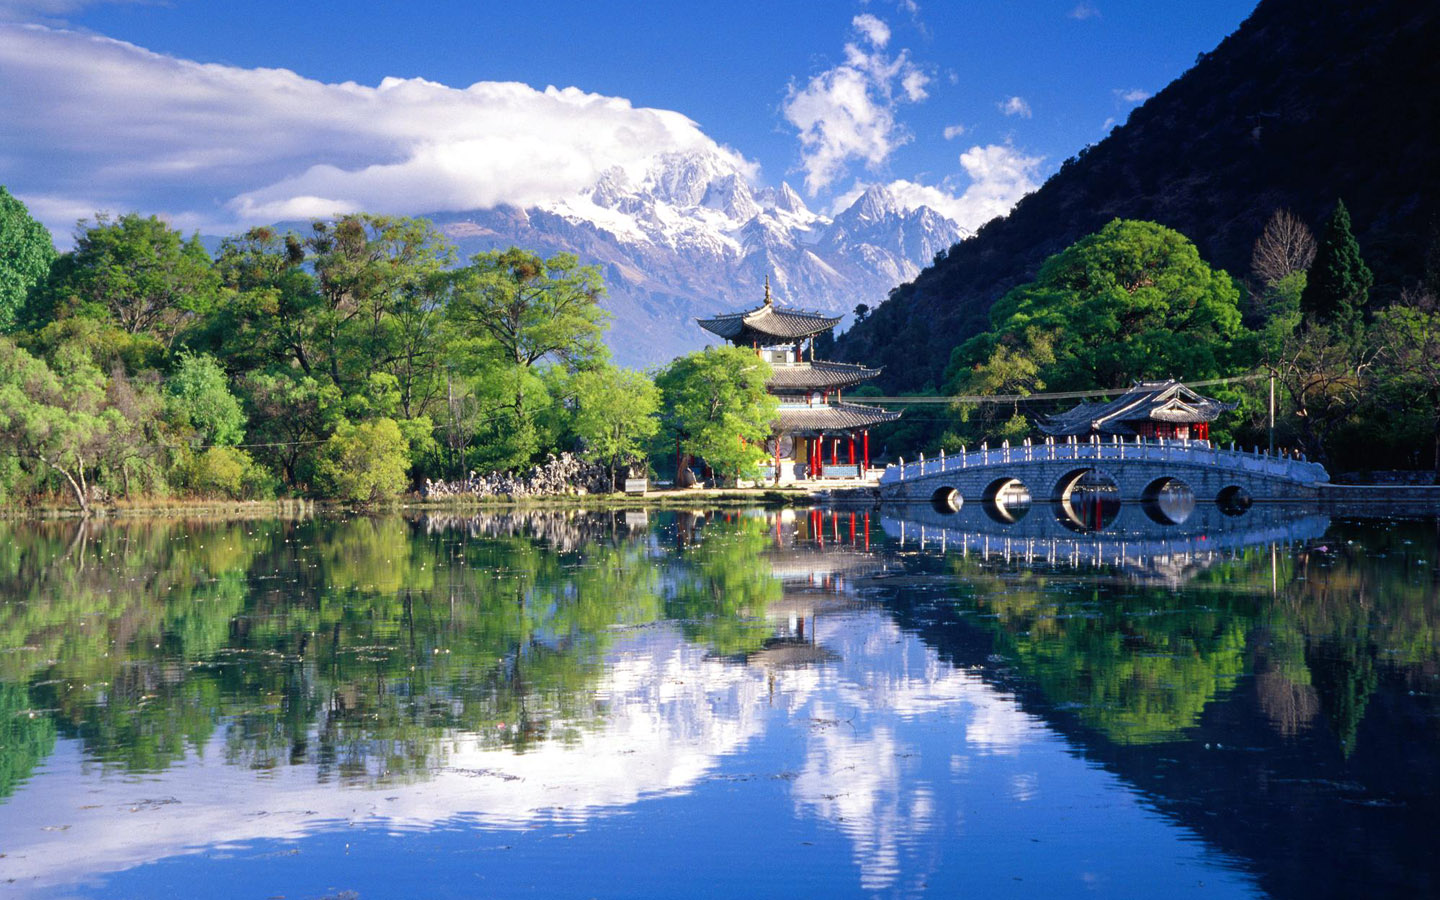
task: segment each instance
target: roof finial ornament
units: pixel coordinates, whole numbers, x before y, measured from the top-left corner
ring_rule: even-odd
[[[768,306],[772,305],[772,301],[768,272],[765,277],[765,285],[764,304]]]

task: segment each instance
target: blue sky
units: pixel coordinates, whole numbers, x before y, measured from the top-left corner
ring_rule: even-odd
[[[828,211],[871,183],[891,184],[910,203],[928,202],[972,228],[1034,186],[1233,31],[1254,6],[1252,0],[1123,2],[1119,0],[924,2],[609,3],[536,0],[526,3],[85,2],[81,0],[0,0],[0,121],[0,179],[64,240],[75,219],[99,209],[163,214],[182,227],[217,231],[280,215],[304,216],[357,205],[398,214],[542,200],[575,190],[608,165],[628,165],[647,154],[717,145],[762,186],[788,181],[816,208]]]

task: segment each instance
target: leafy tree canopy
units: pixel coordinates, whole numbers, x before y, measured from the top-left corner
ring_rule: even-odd
[[[736,347],[711,348],[676,359],[657,376],[656,385],[660,389],[671,432],[679,442],[681,452],[705,459],[715,471],[729,477],[742,477],[766,458],[763,445],[776,414],[777,402],[764,388],[773,371],[770,365],[750,350]]]
[[[113,220],[103,213],[96,216],[95,223],[78,231],[74,251],[58,259],[47,286],[38,293],[34,315],[45,320],[77,315],[109,320],[130,334],[148,333],[168,345],[195,316],[212,308],[220,286],[209,255],[196,235],[187,240],[155,216],[143,217],[131,212]]]
[[[25,205],[0,185],[0,333],[7,333],[15,327],[30,290],[47,276],[56,255],[51,236],[46,228],[31,217]]]
[[[195,442],[199,445],[233,446],[243,439],[246,418],[238,400],[230,391],[227,377],[215,359],[209,355],[182,353],[176,368],[166,383],[167,407],[174,418],[193,429]]]
[[[449,312],[466,334],[491,342],[501,358],[519,367],[529,367],[547,358],[578,368],[607,354],[600,338],[610,315],[598,305],[604,291],[598,266],[580,266],[575,255],[562,253],[545,260],[532,252],[513,247],[508,250],[478,254],[460,274]]]
[[[576,410],[574,429],[592,457],[605,463],[610,467],[611,489],[615,488],[616,471],[622,461],[639,456],[643,447],[658,432],[659,422],[657,416],[660,394],[654,383],[641,372],[607,366],[578,374],[574,384]]]
[[[364,503],[378,502],[395,496],[402,492],[407,484],[409,446],[397,423],[388,417],[356,425],[342,424],[326,443],[324,452],[317,467],[317,475],[327,495]]]
[[[1239,308],[1239,289],[1229,275],[1206,264],[1190,241],[1177,232],[1150,222],[1117,219],[1047,260],[1034,281],[1011,290],[991,311],[991,330],[968,341],[954,352],[947,375],[951,392],[1016,392],[1126,386],[1135,379],[1172,377],[1194,379],[1215,376],[1234,366],[1238,340],[1244,335]]]

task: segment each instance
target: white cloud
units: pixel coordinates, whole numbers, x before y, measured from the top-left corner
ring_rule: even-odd
[[[845,44],[845,62],[812,77],[802,90],[792,84],[781,110],[787,121],[798,129],[806,188],[812,194],[828,186],[845,173],[849,162],[857,161],[873,169],[884,163],[896,149],[910,140],[909,132],[896,120],[896,107],[902,102],[920,102],[927,97],[928,76],[910,61],[905,50],[892,58],[879,50],[889,38],[889,28],[884,26],[883,37],[877,27],[884,23],[867,13],[854,17],[851,25],[876,48],[871,52],[854,43]]]
[[[1100,10],[1092,4],[1083,0],[1068,13],[1069,17],[1080,21],[1101,17]]]
[[[1017,116],[1028,119],[1032,117],[1032,111],[1027,101],[1017,95],[997,103],[997,108],[1007,116]]]
[[[947,179],[940,185],[928,185],[904,179],[892,181],[885,185],[902,208],[910,210],[926,206],[953,220],[969,231],[973,231],[995,217],[1005,215],[1022,196],[1038,188],[1043,157],[1030,156],[1009,145],[973,146],[958,157],[965,176]],[[870,186],[858,181],[850,190],[835,198],[834,210],[845,209]]]
[[[965,127],[959,123],[954,125],[946,126],[943,131],[943,137],[947,140],[952,140],[965,134]]]
[[[1128,104],[1135,104],[1142,103],[1152,97],[1151,93],[1142,89],[1133,88],[1131,89],[1117,89],[1113,91],[1115,98],[1119,101]]]
[[[386,78],[377,86],[322,83],[283,69],[249,69],[177,59],[107,38],[29,25],[0,25],[0,116],[6,127],[0,182],[64,220],[40,219],[67,232],[76,209],[169,211],[172,221],[217,228],[360,209],[400,214],[538,203],[571,195],[617,165],[637,177],[661,153],[696,151],[719,154],[744,172],[755,167],[704,134],[694,122],[677,112],[633,107],[629,101],[570,88],[537,90],[519,83],[481,82],[462,89],[419,79]]]
[[[852,26],[858,31],[877,49],[883,48],[889,41],[891,34],[889,27],[884,21],[869,13],[864,13],[856,16],[852,19]]]

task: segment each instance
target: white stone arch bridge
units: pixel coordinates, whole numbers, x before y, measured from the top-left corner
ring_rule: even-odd
[[[1207,441],[1186,440],[1124,441],[1118,438],[1027,441],[1018,446],[985,447],[887,467],[879,482],[881,501],[930,503],[956,510],[965,504],[986,503],[1000,508],[1046,502],[1067,505],[1078,496],[1114,504],[1141,503],[1164,505],[1183,495],[1193,496],[1193,502],[1248,506],[1252,502],[1314,499],[1330,478],[1321,464],[1269,454],[1265,451],[1218,447]]]

